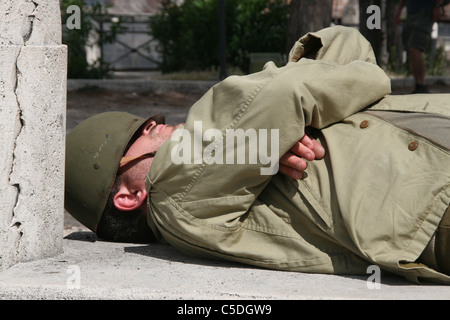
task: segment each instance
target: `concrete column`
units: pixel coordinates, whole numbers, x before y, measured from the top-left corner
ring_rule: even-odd
[[[61,44],[61,18],[58,0],[0,0],[0,7],[0,247],[0,271],[16,263],[34,260],[56,255],[62,251],[64,204],[64,157],[65,145],[66,79],[67,51],[65,46]]]

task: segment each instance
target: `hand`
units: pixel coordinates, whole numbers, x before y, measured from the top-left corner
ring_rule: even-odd
[[[304,159],[309,161],[318,160],[323,158],[325,154],[325,150],[316,140],[312,139],[305,134],[302,139],[298,142],[285,154],[281,157],[280,162],[279,171],[285,174],[294,179],[301,179],[302,173],[307,167],[307,163]]]

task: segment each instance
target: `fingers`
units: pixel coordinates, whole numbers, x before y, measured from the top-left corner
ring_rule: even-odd
[[[318,160],[323,159],[325,155],[325,150],[323,146],[318,142],[316,140],[312,139],[312,141],[313,145],[314,145],[312,150],[314,151],[315,155],[315,159]]]
[[[281,157],[280,162],[279,171],[285,174],[294,179],[299,179],[303,177],[303,172],[307,167],[307,161],[319,160],[323,158],[325,154],[325,150],[320,143],[304,134],[304,137],[291,148],[290,151]]]
[[[293,179],[301,179],[302,177],[302,172],[294,169],[288,166],[286,166],[280,163],[279,168],[279,172],[280,172],[288,176]]]
[[[279,171],[287,175],[292,178],[297,179],[301,179],[303,171],[307,168],[307,161],[319,160],[323,158],[325,154],[325,150],[320,143],[315,140],[310,138],[308,135],[304,135],[301,140],[291,147],[290,151],[288,152],[280,158],[280,162]]]
[[[303,138],[290,149],[291,152],[310,161],[317,159],[322,159],[325,154],[325,150],[322,145],[315,140],[304,134]]]
[[[307,164],[306,161],[299,157],[295,155],[288,152],[281,157],[280,162],[282,164],[296,170],[301,171],[305,170],[307,168]]]
[[[294,179],[300,179],[302,176],[302,172],[307,168],[307,164],[306,161],[299,157],[293,154],[288,152],[281,157],[280,162],[279,171],[285,174]]]
[[[294,146],[291,147],[290,152],[298,157],[303,158],[309,161],[311,161],[315,159],[315,154],[313,150],[301,142],[297,142]]]

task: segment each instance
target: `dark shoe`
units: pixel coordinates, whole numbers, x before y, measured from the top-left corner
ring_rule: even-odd
[[[413,90],[412,94],[426,94],[430,93],[430,92],[427,85],[418,84],[416,83],[414,91]]]

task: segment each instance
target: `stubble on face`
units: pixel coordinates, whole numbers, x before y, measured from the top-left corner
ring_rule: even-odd
[[[138,156],[144,154],[157,152],[163,143],[170,139],[176,126],[161,124],[155,124],[148,134],[140,136],[131,146],[125,154],[125,156]],[[122,172],[124,181],[129,184],[132,183],[140,184],[145,183],[145,178],[150,169],[151,165],[153,161],[153,157],[150,158],[142,159],[124,167]]]

